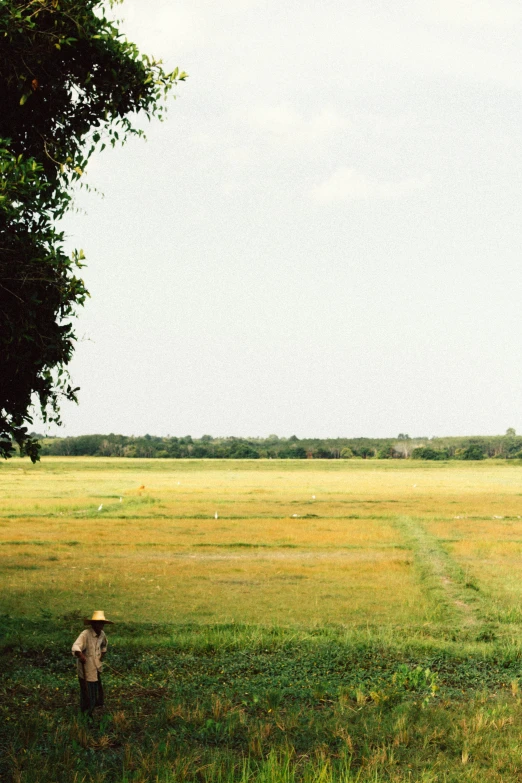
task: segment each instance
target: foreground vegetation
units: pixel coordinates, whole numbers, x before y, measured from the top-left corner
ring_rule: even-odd
[[[0,779],[21,782],[253,781],[514,781],[520,779],[521,661],[520,605],[522,556],[521,477],[518,467],[501,462],[416,463],[411,461],[331,461],[214,462],[51,458],[34,466],[18,459],[0,467],[1,678],[0,683]],[[104,680],[108,707],[90,723],[77,713],[78,696],[70,645],[81,628],[81,617],[99,607],[117,623],[109,628],[109,653]]]
[[[2,728],[4,753],[0,768],[7,780],[30,781],[289,781],[372,781],[441,780],[500,781],[519,780],[521,702],[518,683],[519,656],[489,645],[478,647],[394,645],[372,634],[352,635],[334,627],[313,632],[231,626],[198,627],[122,624],[111,635],[111,656],[104,680],[108,698],[108,710],[90,725],[76,711],[77,693],[66,652],[79,625],[69,617],[52,623],[44,620],[9,624],[5,645],[8,678],[2,681]]]

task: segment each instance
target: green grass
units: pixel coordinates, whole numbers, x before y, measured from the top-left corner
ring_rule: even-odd
[[[521,597],[522,511],[519,468],[499,463],[431,465],[388,462],[214,462],[69,458],[47,460],[33,467],[18,459],[0,466],[0,662],[0,780],[22,783],[94,783],[188,781],[269,783],[404,781],[519,781],[521,702],[518,682],[522,672]],[[108,708],[90,724],[77,713],[78,690],[70,648],[85,614],[101,607],[117,623],[109,628],[109,652],[104,680]]]
[[[334,628],[305,631],[228,626],[121,625],[110,632],[110,666],[103,677],[110,708],[91,725],[76,714],[77,689],[65,651],[79,626],[78,618],[20,621],[3,618],[6,675],[2,680],[1,725],[3,752],[0,770],[10,779],[24,781],[182,781],[281,781],[517,780],[519,765],[519,739],[522,705],[519,695],[520,651],[499,646],[405,643],[400,647],[388,637]]]

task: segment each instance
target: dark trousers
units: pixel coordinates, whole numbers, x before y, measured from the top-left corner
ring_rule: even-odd
[[[87,681],[83,678],[79,677],[80,691],[80,708],[82,712],[87,712],[91,716],[95,707],[103,707],[104,701],[104,696],[101,678],[101,674],[98,674],[98,680],[94,682]]]

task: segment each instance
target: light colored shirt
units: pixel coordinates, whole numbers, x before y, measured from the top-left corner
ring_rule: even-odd
[[[84,665],[78,658],[77,666],[79,677],[89,682],[94,682],[98,680],[98,672],[102,672],[102,653],[105,653],[107,649],[107,637],[102,629],[98,637],[91,627],[87,627],[77,638],[72,647],[72,654],[83,652],[87,660]]]

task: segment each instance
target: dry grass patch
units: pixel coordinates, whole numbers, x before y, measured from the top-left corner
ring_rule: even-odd
[[[494,615],[506,592],[516,601],[522,533],[522,475],[518,468],[497,463],[434,465],[370,461],[235,462],[50,458],[35,467],[18,460],[2,466],[0,474],[0,571],[5,585],[4,602],[8,612],[29,614],[34,610],[66,612],[72,607],[102,604],[117,617],[129,612],[154,620],[212,622],[228,621],[276,624],[335,622],[376,627],[449,623],[456,614],[444,616],[438,584],[444,578],[454,599],[467,603],[466,597],[457,593],[454,570],[460,568],[481,592],[481,610],[490,590]],[[430,537],[447,552],[448,560],[430,555]],[[415,520],[415,537],[404,525],[404,519]]]
[[[245,470],[245,463],[212,465],[170,462],[148,461],[141,468],[132,460],[50,460],[25,472],[4,468],[2,490],[9,497],[0,520],[0,568],[4,565],[6,609],[13,613],[30,614],[34,609],[66,613],[71,607],[103,604],[115,617],[129,615],[148,620],[301,624],[333,623],[374,624],[423,623],[430,604],[411,569],[411,556],[394,524],[382,513],[381,505],[396,507],[390,479],[385,488],[363,472],[331,471],[328,463],[307,467],[282,465],[277,470],[266,464]]]
[[[182,622],[200,619],[215,622],[237,622],[273,624],[337,622],[354,624],[379,623],[422,623],[428,604],[414,578],[409,553],[402,550],[309,550],[250,548],[219,548],[177,552],[145,547],[126,550],[118,557],[83,547],[71,547],[71,551],[53,561],[28,550],[14,556],[3,570],[6,608],[13,614],[29,615],[36,608],[64,614],[80,603],[86,607],[102,602],[114,617],[134,616],[138,620]]]

